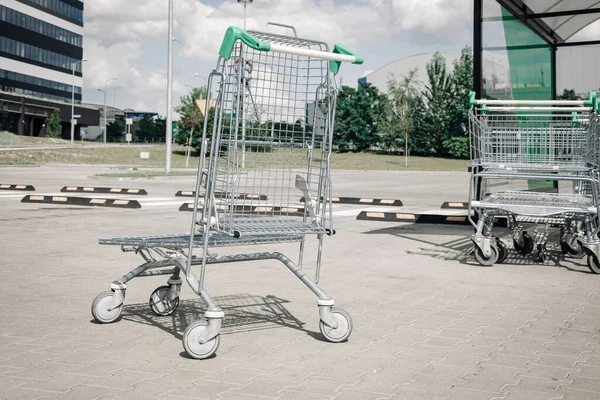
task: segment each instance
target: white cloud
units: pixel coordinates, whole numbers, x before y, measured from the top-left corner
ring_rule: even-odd
[[[357,0],[352,3],[335,4],[337,0],[261,0],[249,5],[247,15],[247,29],[262,29],[268,20],[296,26],[299,36],[325,41],[330,45],[341,43],[360,53],[376,53],[377,60],[368,60],[370,68],[376,68],[384,63],[405,55],[398,50],[411,45],[428,46],[435,51],[439,45],[455,44],[457,50],[470,41],[471,22],[472,2],[468,0]],[[96,88],[103,87],[105,80],[113,76],[119,77],[116,85],[120,86],[118,106],[154,110],[163,115],[166,111],[166,43],[152,55],[147,54],[149,45],[157,47],[156,43],[167,42],[167,0],[162,0],[86,0],[85,5],[85,23],[84,56],[89,59],[84,71],[84,101],[98,101],[99,97]],[[183,43],[183,61],[179,55],[179,44],[175,43],[174,94],[174,105],[178,104],[179,97],[190,89],[182,83],[205,84],[192,75],[197,71],[204,75],[215,66],[221,41],[228,25],[243,25],[243,8],[233,0],[225,0],[216,6],[209,5],[206,1],[190,0],[175,0],[174,5],[174,36]],[[342,69],[346,83],[362,75],[358,66]],[[185,62],[185,76],[181,77],[181,61]],[[275,27],[273,31],[292,33]]]

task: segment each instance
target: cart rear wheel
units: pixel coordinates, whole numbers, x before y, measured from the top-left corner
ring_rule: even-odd
[[[523,241],[523,245],[521,245],[516,241],[514,241],[514,247],[516,251],[520,254],[524,256],[527,255],[533,251],[534,247],[534,241],[532,237],[526,232],[523,232],[523,236],[522,237]]]
[[[338,343],[347,340],[350,335],[352,331],[353,325],[352,320],[349,314],[344,310],[340,308],[332,307],[331,312],[337,323],[337,327],[333,328],[326,324],[321,320],[319,326],[321,332],[326,339],[331,342]]]
[[[491,253],[489,257],[486,257],[483,253],[481,249],[477,248],[476,247],[475,256],[476,260],[483,266],[491,266],[495,263],[496,263],[499,258],[499,252],[498,248],[494,245],[491,245],[490,248],[491,249]]]
[[[115,308],[116,309],[108,310],[115,292],[109,291],[99,294],[94,300],[91,307],[91,311],[94,318],[97,322],[105,324],[114,322],[118,320],[121,316],[122,304]]]
[[[191,323],[185,330],[182,340],[184,349],[189,356],[196,359],[205,359],[214,355],[219,347],[220,341],[220,335],[218,335],[202,345],[199,341],[199,337],[208,327],[207,321],[202,320]]]
[[[588,254],[587,264],[591,271],[596,274],[600,274],[600,264],[595,254],[591,253],[592,254]]]
[[[499,239],[498,239],[496,243],[497,244],[498,252],[498,259],[495,263],[502,263],[507,259],[508,255],[508,250],[506,244]]]
[[[585,252],[582,245],[581,244],[580,240],[576,240],[573,247],[569,246],[570,245],[566,242],[561,242],[561,245],[560,243],[562,253],[566,255],[567,254],[575,258],[582,258],[585,254]]]
[[[167,316],[173,314],[177,308],[179,304],[179,296],[174,299],[170,301],[168,300],[170,289],[171,288],[167,285],[161,286],[154,290],[150,297],[149,302],[150,309],[158,316]]]
[[[577,258],[582,258],[585,254],[585,252],[580,240],[578,240],[580,239],[576,240],[573,247],[569,247],[569,254],[574,257]]]

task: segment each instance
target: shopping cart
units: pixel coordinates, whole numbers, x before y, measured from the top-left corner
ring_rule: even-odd
[[[142,256],[145,262],[112,284],[111,291],[100,294],[93,302],[92,313],[97,322],[110,323],[120,317],[128,281],[139,276],[171,275],[166,285],[156,289],[150,297],[150,308],[156,315],[171,315],[177,307],[183,278],[206,305],[205,320],[191,323],[184,332],[182,340],[185,351],[193,358],[204,359],[214,355],[220,343],[220,329],[224,314],[205,289],[206,266],[211,264],[274,259],[284,263],[318,298],[320,332],[331,342],[344,342],[352,332],[352,320],[347,312],[334,306],[334,301],[318,286],[324,237],[335,233],[332,226],[330,161],[335,110],[336,85],[334,75],[338,73],[341,62],[362,63],[362,58],[337,44],[330,52],[326,43],[298,38],[292,26],[268,23],[264,32],[248,32],[236,27],[228,28],[221,46],[217,66],[209,77],[205,115],[209,115],[209,104],[214,103],[214,118],[205,118],[190,234],[104,239],[101,244],[120,245],[124,251],[134,251]],[[299,256],[297,262],[276,251],[218,255],[211,250],[216,247],[262,245],[281,245],[285,243],[299,243]],[[309,278],[303,267],[305,244],[308,235],[316,237],[315,278]],[[270,26],[291,29],[294,36],[285,36],[266,32]],[[201,268],[198,276],[193,271],[195,265]],[[211,103],[213,88],[216,92],[215,101]],[[261,194],[250,196],[239,196],[243,193]],[[300,204],[301,196],[308,200]]]
[[[475,258],[482,265],[491,265],[505,261],[508,254],[507,246],[492,234],[494,220],[500,216],[507,218],[515,250],[523,256],[531,253],[537,243],[537,254],[539,261],[543,262],[546,256],[546,244],[549,226],[561,227],[561,247],[563,252],[578,256],[588,252],[588,262],[593,272],[600,272],[597,261],[599,253],[594,249],[598,230],[598,217],[600,213],[598,175],[600,151],[598,133],[598,102],[593,91],[588,100],[564,101],[476,100],[472,92],[470,98],[469,124],[472,168],[469,193],[469,220],[476,230],[472,238],[475,245]],[[492,180],[507,180],[511,182],[523,180],[571,181],[573,189],[570,193],[548,193],[523,190],[498,191],[490,193]],[[522,224],[541,224],[546,227],[535,239],[527,233]]]

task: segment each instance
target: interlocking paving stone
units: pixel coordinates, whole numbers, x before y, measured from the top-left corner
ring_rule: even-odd
[[[109,289],[110,283],[142,261],[132,253],[123,254],[118,247],[96,245],[98,238],[184,231],[189,229],[189,217],[158,207],[138,210],[90,209],[77,211],[15,202],[0,195],[0,239],[6,260],[2,278],[11,283],[0,294],[0,387],[11,392],[3,398],[32,398],[42,395],[55,398],[152,399],[295,399],[368,398],[424,400],[535,399],[539,398],[600,399],[597,381],[600,359],[600,278],[587,272],[586,261],[560,257],[543,266],[513,253],[506,264],[482,269],[467,256],[472,228],[356,221],[353,217],[336,217],[337,236],[325,239],[321,281],[324,290],[353,316],[355,330],[347,343],[327,344],[320,335],[315,297],[282,265],[272,262],[223,265],[208,269],[206,286],[219,305],[228,306],[217,357],[199,362],[184,355],[180,335],[191,321],[203,318],[204,305],[184,283],[179,311],[168,317],[155,317],[148,308],[148,296],[156,287],[165,284],[167,276],[136,280],[129,283],[122,321],[106,325],[92,323],[89,308],[95,295]],[[424,204],[443,191],[456,196],[467,192],[469,175],[413,172],[333,172],[342,189],[365,190],[361,195],[389,198],[401,184],[406,203]],[[8,167],[1,172],[11,179],[31,181],[42,194],[66,184],[83,185],[94,173],[107,167],[41,167],[34,170]],[[184,184],[193,187],[193,178],[144,180],[143,185],[158,196],[170,196]],[[312,274],[315,242],[308,240],[306,268]],[[294,256],[299,251],[296,244],[267,249]],[[267,299],[268,295],[282,300],[280,309],[247,298]],[[251,246],[228,251],[257,251]],[[499,236],[507,237],[507,231],[494,229]],[[96,184],[111,186],[100,177]],[[353,210],[353,206],[339,206],[341,210]]]

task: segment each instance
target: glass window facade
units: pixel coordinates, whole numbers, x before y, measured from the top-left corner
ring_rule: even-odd
[[[67,103],[71,103],[71,96],[64,96],[56,95],[38,91],[25,89],[8,84],[4,84],[0,84],[0,89],[3,91],[18,94],[30,96],[54,101],[59,101]],[[79,104],[82,102],[76,98],[74,101],[75,104]]]
[[[6,70],[0,69],[0,79],[4,79],[13,81],[20,82],[43,87],[56,90],[63,91],[71,93],[72,89],[72,85],[70,85],[45,79],[23,74]],[[82,94],[82,88],[75,86],[75,94]]]
[[[34,46],[4,37],[0,37],[0,51],[37,62],[62,68],[71,71],[73,63],[77,63],[75,67],[75,72],[81,72],[81,65],[80,60],[50,51]]]
[[[78,47],[82,47],[82,36],[64,29],[40,20],[6,7],[0,5],[0,20],[35,32]]]
[[[552,80],[552,47],[504,8],[495,0],[484,0],[482,30],[483,41],[482,46],[482,97],[490,99],[547,100],[552,99],[554,91]]]
[[[60,0],[18,0],[24,3],[30,3],[46,9],[52,11],[53,13],[70,20],[83,24],[83,10],[66,3]]]

